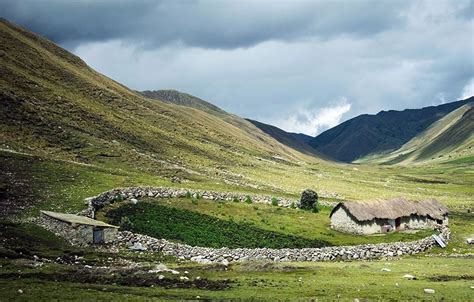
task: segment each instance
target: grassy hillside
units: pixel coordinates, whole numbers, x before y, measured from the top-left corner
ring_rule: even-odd
[[[409,109],[401,111],[382,111],[375,115],[370,115],[366,114],[358,116],[324,132],[309,142],[312,147],[324,154],[327,154],[336,159],[346,162],[351,162],[364,157],[370,154],[386,152],[396,150],[413,138],[425,130],[431,125],[449,113],[464,105],[474,101],[474,97],[464,100],[441,105],[428,107],[419,109]]]
[[[259,158],[275,163],[286,162],[315,161],[315,157],[310,157],[281,144],[245,120],[232,115],[231,122],[203,111],[149,99],[92,70],[82,60],[41,37],[2,20],[0,24],[0,103],[0,145],[3,149],[88,164],[159,174],[170,179],[174,176],[184,180],[195,180],[201,177],[214,178],[225,172],[229,181],[239,182],[241,177],[227,173],[225,165],[234,166],[245,165],[250,159]]]
[[[412,139],[398,150],[385,154],[373,155],[367,157],[357,162],[394,164],[398,163],[405,164],[456,161],[460,162],[465,161],[472,161],[474,154],[474,107],[472,103],[463,106],[455,110],[433,124],[427,129]]]
[[[31,199],[49,203],[65,209],[77,209],[81,204],[81,198],[113,187],[137,184],[162,184],[186,187],[211,188],[220,190],[247,191],[297,197],[304,188],[315,188],[323,197],[337,199],[359,199],[401,196],[412,198],[434,197],[453,205],[465,205],[471,202],[473,183],[472,166],[454,163],[448,166],[406,169],[347,165],[324,161],[297,151],[280,143],[244,119],[228,114],[221,117],[192,108],[149,99],[94,71],[80,59],[41,37],[2,20],[0,24],[0,146],[3,150],[2,157],[2,190],[9,200],[25,200],[14,196],[24,191],[14,189],[22,185],[31,189]],[[76,177],[85,181],[84,189],[73,181]],[[62,183],[62,175],[67,175],[72,181]],[[37,185],[42,182],[49,183],[47,187]],[[99,179],[96,184],[89,179]],[[38,180],[32,181],[32,174]]]

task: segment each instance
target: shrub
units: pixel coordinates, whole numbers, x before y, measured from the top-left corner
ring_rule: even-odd
[[[274,206],[278,206],[279,204],[279,200],[277,198],[273,197],[271,200],[271,205]]]
[[[132,222],[127,216],[123,216],[120,221],[120,225],[119,225],[121,229],[125,230],[129,230],[129,231],[133,229],[133,225],[134,226]]]
[[[196,199],[200,199],[203,197],[198,193],[196,193]]]
[[[185,197],[186,198],[190,199],[191,197],[192,199],[192,195],[191,192],[187,191]]]
[[[246,203],[251,204],[252,202],[252,200],[250,196],[248,195],[247,195],[244,201]]]
[[[319,209],[317,205],[315,205],[312,210],[313,213],[318,213],[319,211]]]
[[[307,210],[313,210],[313,208],[317,207],[317,204],[318,196],[316,192],[310,189],[307,189],[302,192],[301,199],[298,206],[302,209]]]
[[[291,209],[295,209],[296,207],[294,202],[292,202],[290,206]]]
[[[235,197],[234,197],[232,201],[235,202],[240,202],[240,200]]]
[[[192,202],[193,205],[197,205],[198,204],[198,200],[196,198],[192,198],[191,202]]]

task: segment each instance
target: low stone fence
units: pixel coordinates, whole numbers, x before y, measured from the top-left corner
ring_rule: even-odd
[[[244,202],[247,198],[251,199],[253,203],[271,204],[273,198],[277,198],[279,206],[286,207],[297,206],[299,201],[275,196],[239,193],[221,192],[204,190],[184,189],[179,189],[164,187],[129,187],[125,188],[118,188],[104,192],[97,196],[86,199],[89,206],[90,207],[79,214],[94,218],[94,212],[108,204],[113,203],[119,200],[125,200],[134,198],[137,199],[145,197],[164,198],[184,197],[189,196],[196,197],[198,196],[203,199],[221,201],[235,201]],[[333,207],[337,204],[336,202],[318,201],[320,205]]]
[[[256,248],[258,249],[240,248],[233,249],[227,248],[212,248],[191,246],[126,231],[120,231],[114,244],[129,248],[135,246],[143,247],[149,252],[161,252],[181,259],[206,263],[241,261],[250,260],[293,261],[324,261],[386,258],[421,253],[433,247],[437,242],[430,236],[416,241],[358,245],[352,246],[337,246],[320,248],[282,249]],[[268,204],[272,203],[273,196],[188,189],[179,189],[163,187],[130,187],[126,188],[117,188],[86,199],[89,207],[80,214],[94,218],[95,211],[109,204],[122,200],[138,199],[144,197],[167,198],[192,196],[196,198],[199,194],[202,199],[221,201],[235,201],[244,202],[249,196],[253,203],[261,203]],[[274,197],[279,201],[278,205],[284,207],[297,206],[298,200]],[[445,241],[449,241],[450,231],[448,227],[440,227],[440,235]],[[320,205],[333,207],[338,203],[319,200]]]
[[[428,250],[436,244],[434,240],[431,236],[419,240],[408,242],[401,242],[357,245],[353,246],[339,246],[319,248],[283,249],[255,248],[257,249],[239,248],[232,249],[228,248],[218,248],[195,247],[184,244],[174,243],[164,239],[158,239],[145,235],[138,234],[126,231],[121,231],[117,238],[117,243],[125,247],[139,246],[151,252],[161,252],[167,255],[175,256],[180,259],[194,261],[204,263],[214,263],[218,262],[223,263],[235,261],[256,260],[287,261],[323,261],[346,260],[363,260],[385,258],[399,256],[416,254]],[[450,233],[449,228],[445,227],[440,230],[440,235],[444,240],[449,240]]]

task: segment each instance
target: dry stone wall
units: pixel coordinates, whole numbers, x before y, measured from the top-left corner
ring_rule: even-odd
[[[422,253],[437,244],[431,236],[419,240],[408,242],[401,242],[347,246],[339,246],[319,248],[287,249],[279,249],[259,248],[255,249],[239,248],[234,249],[226,248],[212,248],[191,246],[126,231],[120,231],[114,244],[129,248],[136,246],[144,247],[148,252],[161,252],[181,259],[205,263],[241,261],[251,260],[292,261],[323,261],[389,258],[390,257]],[[118,200],[137,199],[145,197],[165,198],[176,197],[185,197],[189,194],[196,198],[198,193],[203,199],[225,201],[232,201],[236,199],[243,203],[249,195],[253,202],[270,204],[273,196],[186,189],[178,189],[162,187],[131,187],[127,188],[116,188],[85,200],[89,206],[82,214],[94,218],[95,211]],[[294,202],[295,206],[298,201],[279,197],[279,206],[290,207]],[[449,241],[450,233],[449,228],[443,226],[439,229],[440,235],[445,241]],[[319,203],[325,206],[335,206],[337,203],[321,201]]]
[[[145,235],[137,234],[126,231],[121,231],[117,238],[117,244],[127,247],[135,245],[143,246],[147,250],[153,252],[161,252],[167,255],[175,256],[180,259],[194,261],[204,263],[242,261],[249,260],[292,261],[323,261],[346,260],[363,260],[393,257],[420,253],[429,249],[435,245],[435,241],[430,236],[416,241],[358,245],[352,246],[339,246],[320,248],[284,249],[279,249],[259,248],[255,249],[239,248],[234,249],[226,248],[215,248],[197,247],[176,243],[163,239],[158,239]],[[448,240],[450,235],[448,228],[443,227],[440,235],[443,239]]]
[[[118,188],[104,192],[97,196],[86,199],[86,203],[90,206],[85,210],[79,214],[94,218],[94,211],[118,200],[137,199],[145,197],[164,198],[185,197],[189,194],[193,197],[199,196],[204,199],[210,200],[229,201],[237,200],[240,202],[244,202],[249,196],[253,202],[256,203],[271,204],[273,198],[277,198],[279,206],[286,207],[291,207],[293,203],[296,207],[299,201],[297,200],[264,195],[237,193],[211,191],[207,190],[181,189],[162,187],[130,187],[126,188]],[[319,205],[334,207],[337,203],[334,202],[318,201]]]

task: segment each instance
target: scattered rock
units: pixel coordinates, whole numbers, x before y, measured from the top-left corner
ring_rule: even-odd
[[[134,198],[133,197],[130,201],[134,204],[137,204],[138,202],[138,200]]]
[[[392,270],[388,268],[382,268],[381,271],[385,272],[389,272]]]
[[[435,290],[434,289],[426,288],[425,287],[424,292],[430,294],[434,294],[435,292]]]
[[[135,242],[130,248],[131,250],[138,251],[143,251],[147,250],[146,247],[145,248],[141,242]]]
[[[402,277],[408,280],[412,280],[416,279],[416,277],[412,275],[408,274],[406,274]]]
[[[23,293],[23,290],[22,289],[18,289],[18,293],[21,294]]]
[[[474,238],[467,238],[466,241],[467,244],[474,244]]]

